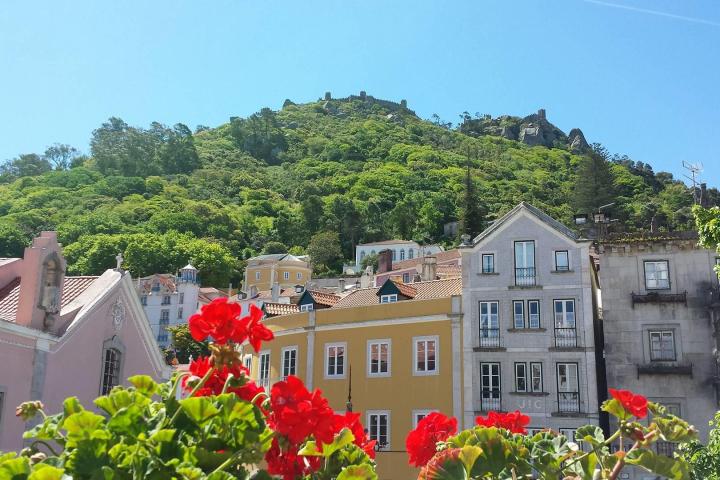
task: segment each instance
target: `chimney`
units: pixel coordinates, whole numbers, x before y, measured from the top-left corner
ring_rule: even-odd
[[[699,202],[701,207],[705,208],[709,208],[710,204],[707,193],[707,187],[706,183],[701,183],[700,186],[700,197]]]
[[[384,273],[392,270],[392,251],[388,249],[378,252],[378,274]]]
[[[346,281],[344,278],[340,278],[338,281],[338,291],[339,293],[343,293],[345,291],[345,287]]]
[[[360,288],[368,288],[372,286],[374,277],[373,272],[372,266],[368,266],[362,274],[360,278]]]
[[[422,264],[422,281],[431,281],[436,279],[437,267],[437,260],[435,256],[424,256]]]
[[[23,272],[21,279],[16,320],[17,324],[44,331],[50,331],[60,315],[62,292],[64,282],[66,263],[61,251],[61,247],[57,240],[56,231],[43,231],[39,236],[33,239],[32,245],[25,249],[23,261]]]
[[[279,300],[280,290],[280,286],[277,282],[272,285],[271,292],[271,299],[273,303],[277,303]]]

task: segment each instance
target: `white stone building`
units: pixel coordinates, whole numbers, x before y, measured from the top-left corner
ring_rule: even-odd
[[[159,345],[163,348],[168,347],[171,342],[171,334],[167,331],[167,327],[187,323],[189,317],[197,311],[200,286],[197,269],[189,264],[180,270],[179,275],[165,274],[158,274],[138,279],[136,288],[142,304],[149,321],[150,326]]]
[[[428,255],[433,255],[444,250],[440,245],[430,245],[420,246],[417,242],[406,240],[386,240],[356,245],[355,262],[356,271],[359,271],[363,259],[367,256],[373,254],[377,254],[381,251],[389,249],[392,253],[392,262],[398,262]]]

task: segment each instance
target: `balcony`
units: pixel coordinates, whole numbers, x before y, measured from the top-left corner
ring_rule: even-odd
[[[682,364],[675,362],[656,362],[654,363],[637,365],[637,373],[638,379],[640,375],[683,375],[693,377],[693,363],[686,364]]]
[[[646,294],[638,294],[631,292],[632,304],[633,309],[636,304],[657,303],[683,303],[687,307],[687,291],[677,294],[662,293],[656,292],[650,292]]]
[[[525,268],[515,268],[515,285],[521,287],[531,287],[536,285],[536,271],[535,267],[529,267]]]
[[[479,335],[479,347],[475,349],[476,351],[481,350],[491,350],[504,349],[500,335],[500,328],[481,328]]]
[[[579,347],[578,340],[577,332],[576,328],[555,327],[555,349],[571,349]]]
[[[482,389],[480,397],[480,412],[497,411],[501,411],[501,394],[499,389]]]
[[[580,413],[580,397],[579,392],[558,392],[557,403],[558,401],[558,412],[560,415],[575,414]]]
[[[656,444],[656,448],[658,455],[661,455],[669,457],[673,457],[676,449],[677,444],[671,442],[663,441],[658,441]]]

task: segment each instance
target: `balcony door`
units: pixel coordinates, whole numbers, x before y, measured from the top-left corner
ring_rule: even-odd
[[[529,285],[535,285],[535,278],[536,274],[535,263],[535,246],[534,241],[517,241],[514,243],[515,255],[515,283],[520,286]]]

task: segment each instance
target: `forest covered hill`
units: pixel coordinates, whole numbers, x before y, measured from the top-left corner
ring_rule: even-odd
[[[114,117],[92,132],[90,153],[84,156],[68,145],[54,145],[42,154],[25,154],[6,161],[0,168],[0,256],[18,256],[32,237],[42,230],[56,229],[65,248],[69,274],[96,274],[115,265],[115,255],[121,250],[133,276],[174,270],[191,260],[200,269],[205,283],[220,286],[239,282],[244,259],[258,253],[289,249],[296,253],[304,253],[315,235],[316,248],[336,241],[341,250],[320,267],[330,271],[352,255],[354,244],[394,237],[453,245],[458,239],[444,236],[443,224],[469,217],[465,228],[475,234],[485,223],[501,215],[523,199],[570,225],[574,215],[613,201],[614,228],[631,231],[648,227],[652,218],[664,230],[691,228],[692,191],[667,172],[654,172],[651,166],[609,153],[597,144],[590,146],[577,128],[567,135],[549,122],[543,110],[524,118],[463,114],[457,127],[436,117],[423,121],[403,103],[393,103],[362,94],[342,99],[327,98],[300,105],[287,99],[280,110],[263,109],[247,118],[235,118],[215,128],[200,126],[193,131],[181,124],[170,127],[154,123],[147,128],[133,127]],[[720,197],[716,189],[708,190],[709,204],[717,204]]]

